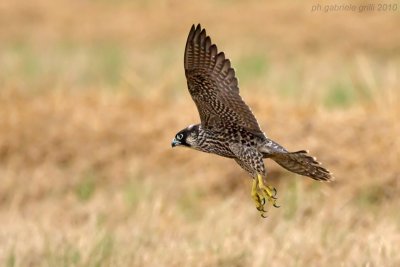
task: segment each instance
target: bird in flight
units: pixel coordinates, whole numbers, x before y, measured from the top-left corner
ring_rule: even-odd
[[[186,44],[184,56],[184,65],[188,88],[192,98],[196,105],[200,116],[201,123],[191,125],[177,133],[172,142],[172,147],[183,146],[204,152],[216,154],[225,157],[234,159],[253,179],[251,195],[261,216],[265,218],[267,202],[276,207],[276,189],[271,186],[267,185],[266,172],[263,159],[270,158],[289,171],[320,181],[331,181],[333,178],[330,172],[321,166],[319,162],[305,150],[290,152],[280,145],[267,137],[261,129],[254,115],[239,94],[238,80],[229,60],[223,52],[218,52],[217,48],[200,24],[191,27]]]

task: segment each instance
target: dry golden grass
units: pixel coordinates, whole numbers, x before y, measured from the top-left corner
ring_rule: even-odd
[[[400,242],[400,122],[400,57],[399,13],[310,13],[312,2],[293,3],[286,1],[269,3],[228,1],[195,3],[172,1],[119,1],[113,4],[106,1],[35,1],[29,4],[22,0],[0,2],[0,266],[396,266],[400,265],[398,249]],[[231,160],[184,149],[170,149],[170,141],[176,132],[187,125],[198,121],[197,111],[186,90],[182,64],[183,47],[190,24],[201,21],[215,41],[230,57],[239,76],[242,94],[268,135],[291,150],[308,149],[336,175],[335,183],[323,184],[286,172],[271,161],[266,161],[271,183],[278,189],[280,209],[271,210],[269,219],[261,219],[250,197],[250,178]]]

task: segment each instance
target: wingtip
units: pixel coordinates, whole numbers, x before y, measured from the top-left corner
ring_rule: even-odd
[[[200,33],[200,38],[202,39],[199,39],[203,42],[205,42],[205,41],[207,37],[206,30],[204,29],[202,29]]]
[[[192,24],[192,25],[189,32],[189,36],[192,35],[193,35],[197,32],[200,32],[201,30],[201,25],[199,22],[196,26],[196,24]]]
[[[194,24],[193,25],[192,27],[194,27],[196,31],[200,31],[202,28],[200,23],[196,24],[198,25]]]
[[[221,52],[219,52],[216,56],[218,60],[222,63],[224,62],[226,58],[225,59],[225,54],[222,50]]]

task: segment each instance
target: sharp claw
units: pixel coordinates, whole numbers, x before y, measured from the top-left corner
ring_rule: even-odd
[[[277,208],[281,207],[276,204],[277,197],[277,191],[274,187],[266,185],[260,180],[260,176],[257,176],[258,180],[253,181],[252,194],[253,199],[256,203],[256,208],[260,213],[262,218],[267,218],[267,211],[265,207],[267,203],[274,206],[276,208]]]
[[[266,213],[268,211],[264,209],[264,207],[262,207],[262,212]]]

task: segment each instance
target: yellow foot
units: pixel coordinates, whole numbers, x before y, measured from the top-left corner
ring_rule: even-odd
[[[262,177],[259,173],[257,176],[258,183],[258,187],[260,192],[264,198],[265,199],[269,201],[274,207],[278,208],[280,207],[276,205],[276,200],[277,200],[276,196],[277,192],[276,189],[270,186],[264,184],[263,181]]]
[[[257,211],[258,209],[261,213],[262,214],[266,212],[264,209],[265,201],[265,199],[259,194],[258,189],[257,187],[258,183],[257,179],[253,179],[253,183],[252,188],[251,195],[256,205]]]
[[[279,207],[276,203],[276,189],[270,186],[265,185],[263,182],[262,176],[258,174],[257,177],[253,181],[251,196],[256,204],[256,208],[260,211],[262,217],[266,217],[267,210],[265,210],[265,206],[266,202],[267,201],[273,205],[274,207],[279,208]]]

